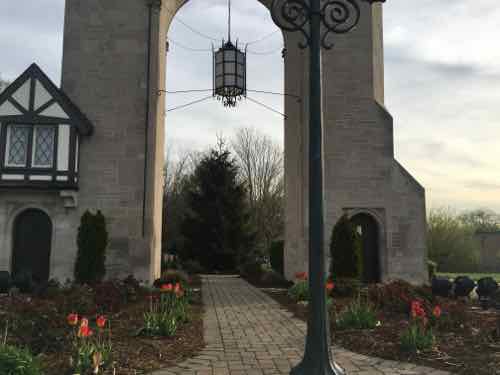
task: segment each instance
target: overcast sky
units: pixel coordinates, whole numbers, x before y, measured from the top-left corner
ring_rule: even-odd
[[[394,117],[396,158],[426,187],[428,207],[449,206],[461,209],[488,207],[500,212],[500,7],[497,0],[391,0],[385,6],[386,106]],[[0,73],[3,79],[14,80],[31,62],[36,61],[56,83],[60,82],[64,7],[64,0],[18,0],[0,2]],[[167,82],[169,90],[211,89],[211,40],[196,34],[184,25],[189,25],[209,37],[220,39],[226,35],[226,0],[192,0],[179,11],[169,31],[171,42],[167,71]],[[228,137],[239,127],[256,127],[281,143],[283,139],[283,118],[248,101],[233,110],[224,109],[220,103],[209,100],[194,106],[169,113],[167,119],[167,143],[176,145],[177,149],[189,148],[202,149],[214,143],[217,131]],[[248,84],[250,89],[283,91],[283,67],[280,50],[283,42],[280,33],[276,32],[261,42],[250,45]],[[277,30],[265,8],[255,1],[233,0],[234,16],[233,36],[244,42],[256,40]],[[210,92],[185,95],[169,95],[166,107],[171,108],[207,96]],[[282,112],[282,98],[254,94],[250,96]],[[187,46],[201,51],[186,51],[182,46]]]

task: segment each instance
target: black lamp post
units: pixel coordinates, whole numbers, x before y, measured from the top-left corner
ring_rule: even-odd
[[[321,48],[330,49],[334,46],[327,38],[332,34],[345,34],[355,28],[359,21],[361,12],[357,0],[272,0],[271,13],[274,22],[285,31],[294,32],[301,32],[305,39],[300,48],[310,48],[309,137],[309,280],[310,296],[308,326],[304,358],[300,364],[291,371],[291,375],[341,375],[346,373],[332,360],[329,348],[329,333],[325,287],[325,264],[323,238],[324,231],[323,222],[323,169],[322,162],[321,65]],[[385,0],[360,0],[372,4],[376,2],[385,2]]]

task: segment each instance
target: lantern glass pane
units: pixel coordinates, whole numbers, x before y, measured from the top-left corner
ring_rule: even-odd
[[[245,72],[245,68],[244,65],[237,65],[237,74],[243,76],[244,76]]]
[[[224,73],[227,74],[235,74],[235,65],[237,64],[231,63],[227,63],[227,61],[224,65]]]
[[[223,64],[217,64],[216,67],[216,75],[222,75],[223,73]]]
[[[237,62],[241,64],[244,64],[244,54],[242,52],[238,52],[237,55]]]
[[[236,76],[234,75],[226,75],[225,78],[225,85],[228,86],[235,86],[236,84]]]
[[[244,88],[244,81],[243,77],[238,77],[237,80],[237,86],[241,88]]]
[[[235,54],[236,56],[236,51],[234,50],[228,50],[224,51],[224,60],[227,61],[235,61],[236,59]]]
[[[223,51],[219,50],[219,51],[215,53],[215,59],[216,63],[221,63],[223,59]]]
[[[224,86],[223,77],[224,76],[218,76],[220,77],[216,77],[216,82],[215,84],[216,88],[220,88],[220,87]]]

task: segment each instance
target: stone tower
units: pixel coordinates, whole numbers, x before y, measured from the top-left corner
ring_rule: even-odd
[[[360,2],[362,12],[360,23],[350,34],[336,37],[333,50],[324,50],[322,57],[324,148],[325,234],[325,246],[329,245],[332,228],[343,212],[366,223],[371,220],[374,246],[366,246],[365,254],[371,263],[364,266],[378,268],[376,280],[399,278],[414,282],[421,282],[427,279],[425,236],[426,231],[425,190],[394,158],[393,119],[384,106],[384,73],[382,4],[372,6]],[[291,127],[296,133],[291,135],[287,124],[285,130],[287,157],[287,177],[286,274],[291,279],[295,272],[307,270],[307,156],[305,151],[308,128],[301,123]],[[303,76],[306,64],[289,75],[299,74]],[[305,77],[297,90],[305,88]],[[300,118],[307,119],[306,112],[300,112]],[[288,58],[296,59],[299,53]],[[304,184],[293,183],[300,179]],[[367,233],[371,228],[364,228]]]
[[[75,238],[80,215],[87,209],[101,209],[110,222],[109,269],[112,276],[133,273],[139,278],[151,280],[159,274],[160,263],[162,190],[162,170],[164,159],[164,98],[156,93],[164,87],[166,63],[166,31],[176,12],[186,0],[66,0],[66,9],[62,88],[88,117],[95,129],[93,136],[81,141],[80,182],[77,208],[67,214],[67,238]],[[380,269],[380,279],[399,277],[413,281],[425,280],[425,204],[424,189],[394,160],[392,118],[384,108],[383,77],[382,6],[370,7],[362,2],[362,17],[360,27],[349,35],[340,36],[334,49],[323,53],[326,224],[325,233],[327,246],[332,226],[344,211],[354,217],[364,215],[375,221],[377,246],[372,255]],[[285,91],[302,97],[301,102],[290,96],[285,101],[285,111],[288,117],[285,124],[286,226],[286,275],[290,278],[307,267],[307,95],[307,52],[298,48],[299,35],[284,33],[287,52],[285,60]],[[67,243],[67,263],[74,259],[76,249],[74,243]],[[268,7],[272,0],[258,0]]]

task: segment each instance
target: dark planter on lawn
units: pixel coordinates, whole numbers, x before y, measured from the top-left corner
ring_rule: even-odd
[[[434,296],[446,297],[450,297],[453,285],[450,281],[449,279],[441,277],[434,277],[432,280],[432,292]]]
[[[458,276],[454,281],[454,296],[457,297],[468,297],[472,291],[473,291],[476,286],[476,283],[470,278],[466,276]]]
[[[477,284],[478,284],[477,289],[477,293],[480,298],[488,298],[492,297],[495,292],[499,289],[498,283],[491,277],[486,277],[480,279]]]

